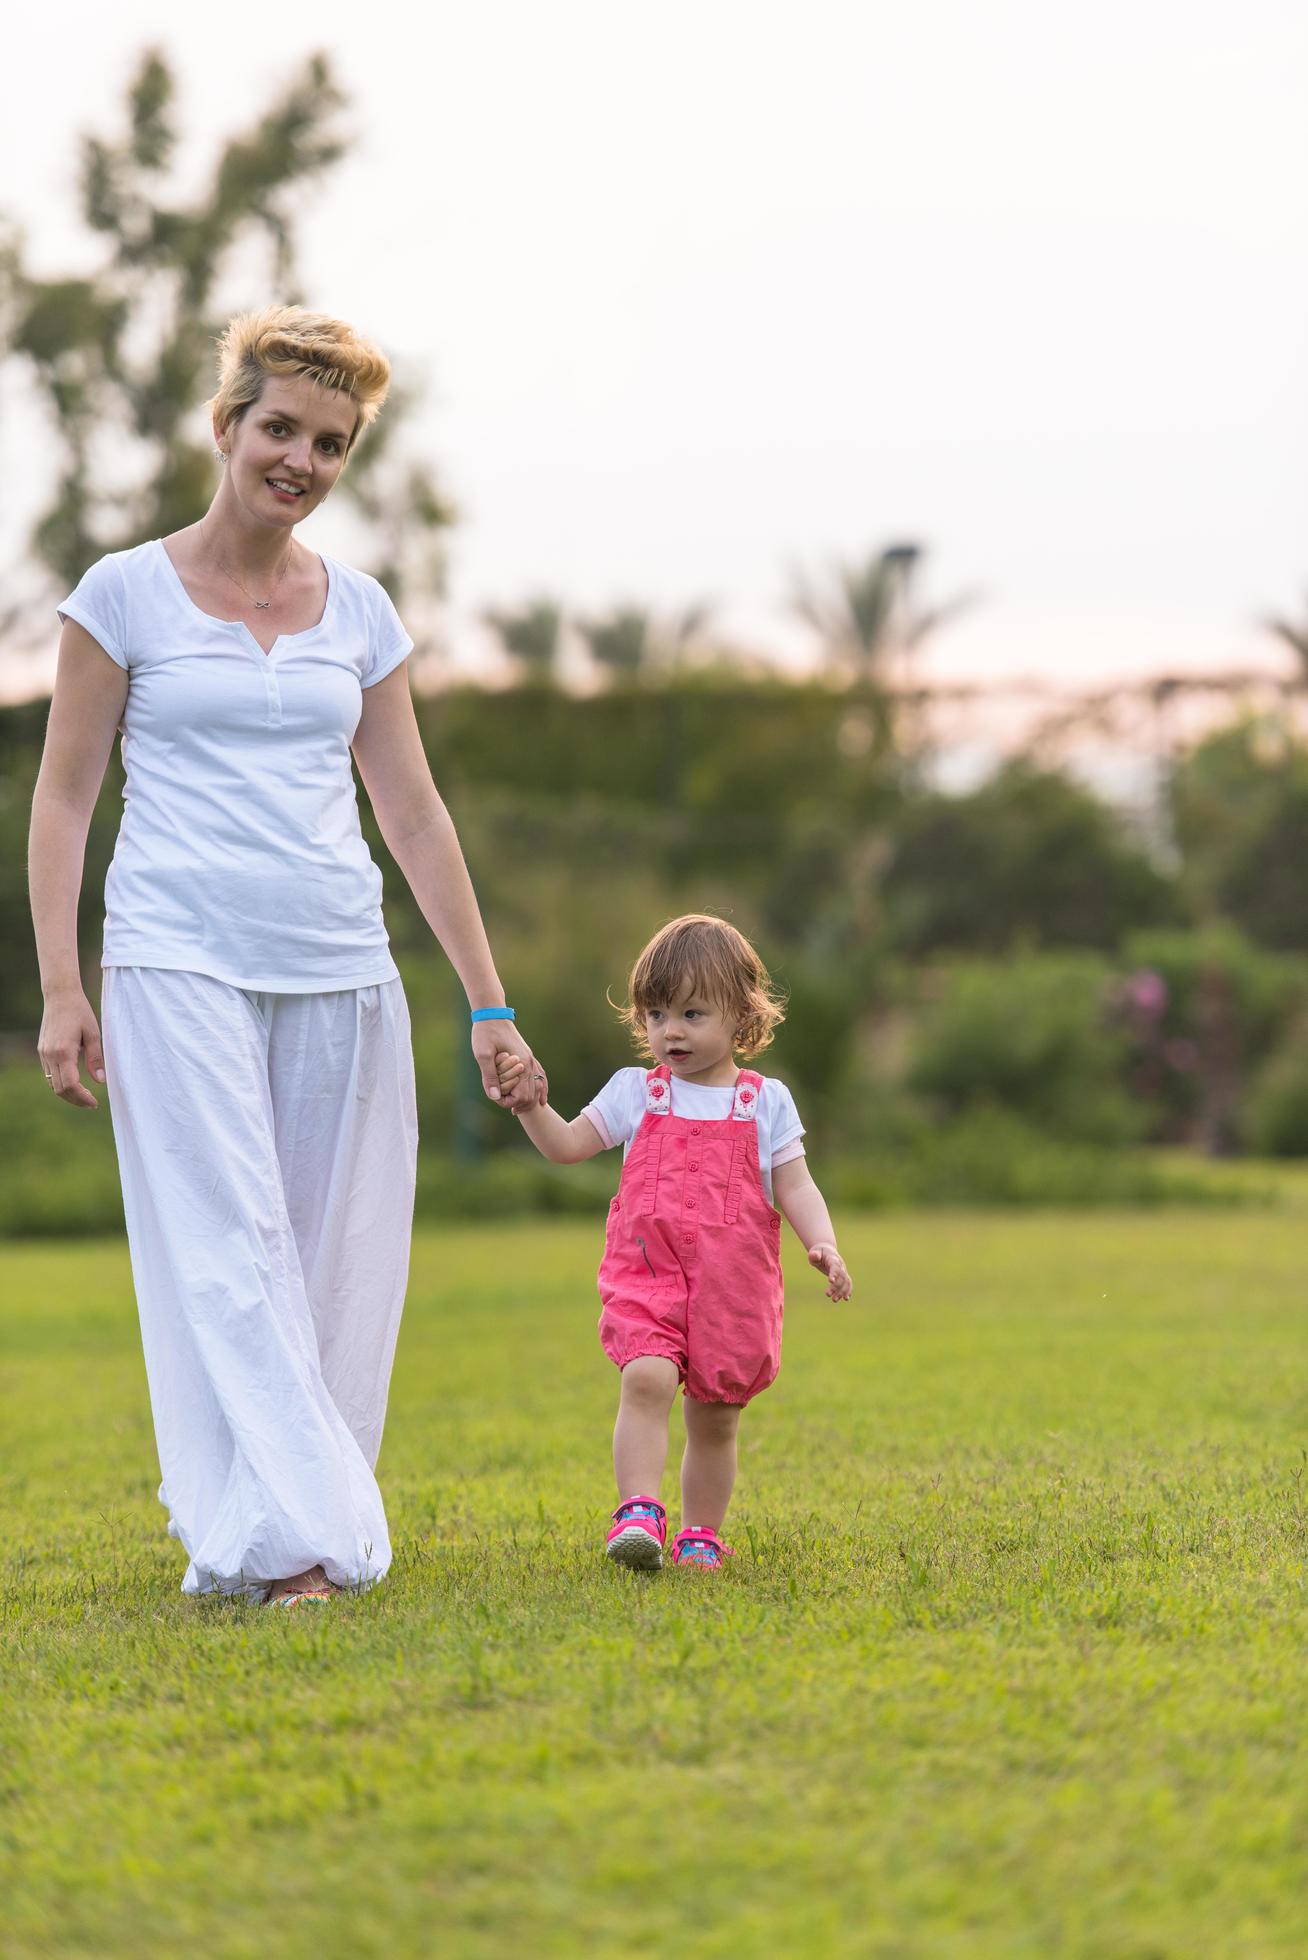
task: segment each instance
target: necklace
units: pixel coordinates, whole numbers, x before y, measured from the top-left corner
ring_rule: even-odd
[[[203,521],[199,526],[201,538],[221,571],[243,591],[256,609],[265,610],[270,608],[288,568],[294,548],[293,541],[275,581],[271,595],[265,599],[258,599],[244,583],[226,564],[214,547],[210,546],[204,532]]]

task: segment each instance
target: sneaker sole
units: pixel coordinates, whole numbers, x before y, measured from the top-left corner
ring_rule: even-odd
[[[657,1540],[648,1532],[639,1528],[628,1528],[606,1544],[606,1555],[609,1560],[632,1569],[652,1570],[661,1568],[664,1554]]]

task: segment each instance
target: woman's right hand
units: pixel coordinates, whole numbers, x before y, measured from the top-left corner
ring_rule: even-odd
[[[83,991],[47,997],[38,1043],[38,1052],[42,1068],[53,1090],[61,1099],[77,1107],[98,1108],[97,1098],[82,1084],[79,1063],[84,1055],[86,1068],[98,1083],[105,1082],[105,1069],[98,1021]]]

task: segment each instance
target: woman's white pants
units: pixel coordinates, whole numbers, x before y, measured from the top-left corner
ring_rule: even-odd
[[[375,1466],[407,1277],[418,1141],[409,1017],[400,980],[334,993],[274,994],[245,991],[196,972],[113,966],[104,971],[102,1022],[109,1093],[169,1527],[191,1557],[182,1591],[264,1591],[270,1582],[321,1565],[336,1585],[363,1588],[385,1574],[392,1554]]]

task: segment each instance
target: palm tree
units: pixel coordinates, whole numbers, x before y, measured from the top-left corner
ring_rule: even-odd
[[[1261,622],[1267,630],[1287,644],[1297,656],[1301,670],[1301,678],[1308,679],[1308,620],[1302,623],[1275,616],[1266,616]]]
[[[975,594],[963,594],[937,608],[919,607],[914,592],[916,574],[924,553],[921,545],[899,542],[881,548],[859,563],[837,561],[822,584],[801,573],[795,581],[793,607],[820,635],[827,658],[838,665],[852,665],[858,678],[886,685],[886,668],[895,656],[906,657],[949,620],[975,602]]]
[[[526,678],[540,682],[554,678],[563,619],[562,607],[547,595],[539,595],[513,611],[487,610],[482,617],[496,632],[506,650],[519,665],[519,671]]]
[[[911,656],[922,643],[954,616],[974,602],[975,595],[963,594],[937,608],[920,607],[913,588],[924,549],[913,542],[886,545],[855,564],[836,560],[823,584],[801,574],[795,580],[793,607],[818,633],[828,662],[837,672],[852,670],[854,677],[877,696],[892,746],[920,765],[926,754],[928,737],[922,689],[912,683]]]
[[[712,609],[706,604],[695,604],[667,617],[658,617],[648,609],[630,605],[621,606],[608,615],[579,623],[579,629],[595,662],[615,679],[649,674],[653,668],[672,664],[709,619]]]

